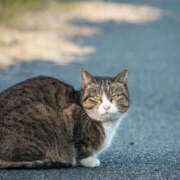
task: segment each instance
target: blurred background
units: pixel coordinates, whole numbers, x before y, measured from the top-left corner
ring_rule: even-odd
[[[129,77],[129,87],[131,99],[131,107],[127,116],[120,127],[112,146],[106,153],[101,156],[102,162],[102,166],[95,171],[78,169],[69,171],[63,175],[64,179],[68,178],[68,173],[73,172],[77,177],[81,176],[93,179],[100,177],[108,178],[130,177],[130,173],[135,177],[139,177],[143,179],[155,179],[179,177],[180,153],[180,118],[180,25],[180,0],[95,0],[83,1],[57,0],[0,0],[0,89],[1,91],[16,83],[31,77],[42,75],[52,76],[69,83],[78,89],[80,86],[80,71],[83,67],[94,75],[105,76],[112,76],[117,74],[124,68],[128,68],[130,72]],[[58,177],[62,171],[56,172]],[[39,173],[35,174],[40,177]]]
[[[135,5],[120,1],[115,2],[111,1],[86,1],[54,0],[0,0],[0,67],[2,70],[0,74],[1,79],[6,81],[1,82],[0,88],[2,89],[17,82],[32,76],[42,74],[58,77],[69,81],[78,87],[79,85],[79,70],[86,67],[91,71],[109,74],[118,73],[124,66],[128,66],[125,59],[130,58],[134,59],[136,44],[137,31],[131,28],[140,28],[144,24],[156,21],[162,17],[163,11],[159,8],[146,5]],[[124,51],[127,51],[125,58]],[[100,63],[101,70],[98,68]]]

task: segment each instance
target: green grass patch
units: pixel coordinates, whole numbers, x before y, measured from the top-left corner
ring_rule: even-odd
[[[24,12],[31,11],[35,11],[40,10],[46,7],[50,1],[48,0],[0,0],[0,19],[1,23],[3,20],[4,22],[13,20],[18,15],[19,15]]]
[[[12,8],[18,9],[22,9],[35,10],[40,8],[47,4],[47,3],[51,1],[49,0],[0,0],[0,7],[3,9],[1,10],[5,9],[7,10],[8,9],[14,9]]]
[[[19,15],[23,14],[24,12],[35,11],[39,11],[44,9],[48,9],[50,3],[55,2],[56,2],[55,4],[56,8],[60,8],[62,10],[68,10],[72,9],[75,5],[76,4],[74,0],[0,0],[0,20],[1,24],[3,22],[7,23],[13,21]]]

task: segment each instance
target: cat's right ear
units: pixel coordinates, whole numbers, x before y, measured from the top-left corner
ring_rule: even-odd
[[[84,89],[85,88],[90,84],[94,82],[95,83],[96,81],[95,77],[92,76],[89,72],[84,69],[82,69],[81,72],[81,78],[82,88]]]
[[[124,69],[124,70],[114,77],[113,80],[119,82],[126,84],[128,83],[128,69]]]

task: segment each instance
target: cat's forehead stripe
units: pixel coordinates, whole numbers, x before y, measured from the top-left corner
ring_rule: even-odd
[[[101,88],[100,86],[101,90],[101,94],[105,93],[107,97],[110,97],[110,81],[108,80],[102,80],[101,83]]]

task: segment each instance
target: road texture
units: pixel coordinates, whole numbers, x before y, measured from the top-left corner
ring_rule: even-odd
[[[162,180],[167,179],[171,180],[180,179],[180,0],[125,0],[127,1],[120,1],[136,5],[144,5],[156,7],[161,9],[165,12],[163,17],[155,21],[143,24],[139,24],[117,23],[112,21],[101,23],[95,23],[79,20],[71,23],[77,23],[80,25],[87,25],[101,28],[102,33],[95,36],[81,38],[81,44],[92,45],[96,47],[96,53],[85,57],[81,63],[75,63],[65,66],[59,66],[51,62],[47,62],[39,60],[16,64],[4,69],[0,69],[0,89],[2,90],[24,79],[41,74],[56,77],[74,85],[77,89],[80,85],[80,68],[87,68],[92,74],[101,75],[114,75],[126,67],[130,69],[129,80],[129,84],[131,99],[131,107],[126,117],[119,128],[112,145],[100,158],[102,162],[100,167],[93,169],[79,167],[73,168],[30,170],[0,170],[0,180],[52,180],[56,179],[69,180],[92,180],[96,179],[109,180],[123,179],[128,180]]]

